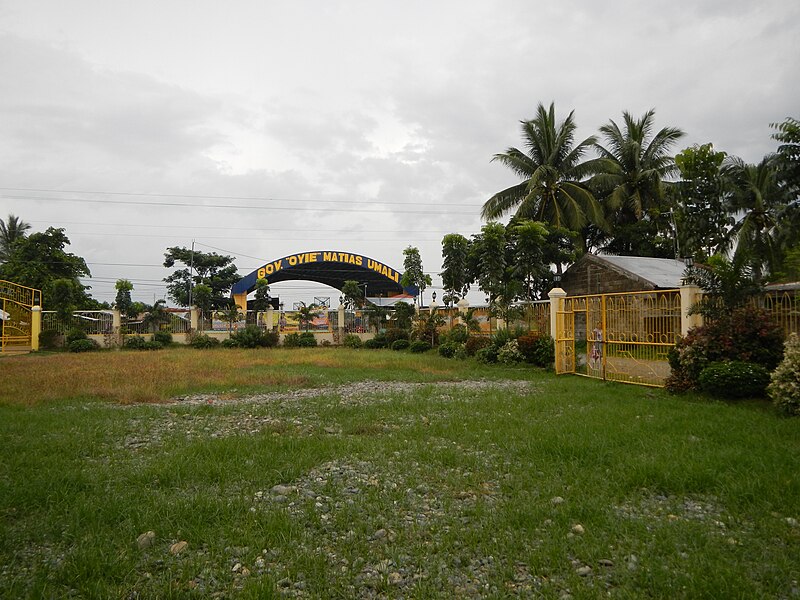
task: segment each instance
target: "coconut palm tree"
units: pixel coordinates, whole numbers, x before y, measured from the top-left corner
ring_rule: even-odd
[[[596,143],[596,138],[592,136],[575,145],[574,140],[576,126],[572,112],[561,122],[556,121],[554,104],[547,109],[539,103],[534,119],[520,122],[526,151],[512,147],[492,158],[515,172],[523,181],[493,195],[482,207],[482,217],[487,220],[497,219],[514,210],[516,216],[578,231],[588,223],[603,224],[602,210],[591,191],[581,182],[591,173],[587,162],[582,161],[584,153]]]
[[[0,220],[0,263],[6,262],[11,253],[13,245],[15,241],[24,237],[27,230],[31,229],[31,225],[21,220],[19,217],[9,214],[7,221]]]
[[[642,227],[636,224],[641,221],[649,221],[657,225],[666,210],[665,179],[676,170],[672,149],[674,143],[684,135],[683,131],[674,127],[664,127],[653,135],[655,110],[651,109],[637,120],[628,111],[623,112],[623,128],[613,120],[599,128],[605,144],[596,143],[594,147],[600,157],[589,165],[596,173],[589,183],[596,196],[603,198],[606,217],[611,223],[615,235],[622,240],[626,239],[623,229],[632,226],[640,235]],[[629,250],[631,239],[619,244],[621,248],[611,247],[613,251],[624,253]]]
[[[765,266],[769,273],[774,273],[779,264],[779,244],[776,236],[778,232],[781,212],[786,208],[788,201],[787,188],[781,185],[775,155],[766,155],[758,165],[747,164],[739,158],[735,157],[728,158],[722,172],[729,180],[732,192],[730,201],[732,210],[740,216],[732,229],[736,245],[736,254],[744,254],[749,257],[757,280],[762,276]]]

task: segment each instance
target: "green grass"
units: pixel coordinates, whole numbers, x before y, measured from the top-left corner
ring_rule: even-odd
[[[308,597],[557,597],[690,598],[792,597],[800,579],[800,528],[789,519],[800,519],[800,422],[778,417],[763,403],[718,404],[691,397],[671,397],[661,391],[551,374],[527,368],[480,367],[475,363],[386,351],[243,351],[232,354],[187,354],[181,350],[147,354],[174,366],[188,360],[238,361],[268,381],[261,401],[237,402],[210,396],[212,402],[120,405],[130,399],[110,397],[105,382],[96,396],[65,386],[65,398],[6,400],[0,407],[0,597],[174,598],[303,596]],[[209,382],[200,377],[180,386],[182,393],[238,387],[221,398],[258,390],[250,372]],[[126,353],[94,355],[84,367],[100,369],[110,357],[124,370]],[[327,383],[359,385],[291,396],[294,389]],[[28,357],[33,378],[59,357]],[[153,547],[139,550],[135,539],[148,529],[157,533]],[[282,501],[269,490],[278,483],[300,487]],[[478,389],[435,383],[486,378]],[[180,539],[189,542],[183,553],[171,555],[169,547]],[[407,389],[388,388],[386,382],[415,382]],[[273,382],[281,371],[298,379]],[[578,523],[585,533],[571,533]]]

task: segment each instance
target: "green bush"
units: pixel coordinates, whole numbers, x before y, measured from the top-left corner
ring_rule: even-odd
[[[529,332],[517,338],[519,349],[524,357],[525,361],[540,367],[551,367],[555,361],[555,353],[553,340],[549,335],[532,332]]]
[[[316,338],[313,333],[309,332],[304,332],[299,335],[299,339],[298,344],[301,347],[317,347],[317,342]]]
[[[351,348],[360,348],[364,345],[361,339],[358,335],[353,334],[349,334],[345,336],[343,342],[343,346]]]
[[[447,358],[453,358],[461,345],[458,343],[449,341],[438,346],[438,352],[440,356]]]
[[[321,341],[320,345],[324,347],[328,347],[332,346],[332,342],[330,340],[326,339],[325,339]]]
[[[478,350],[490,346],[492,343],[490,337],[480,336],[470,336],[465,343],[465,351],[468,356],[475,356]]]
[[[70,346],[73,341],[80,340],[84,340],[88,339],[87,335],[84,330],[76,327],[72,327],[67,333],[65,339],[66,346]]]
[[[713,320],[701,327],[694,328],[670,350],[668,356],[672,372],[666,382],[667,390],[674,392],[681,392],[699,387],[699,376],[706,367],[715,362],[736,361],[758,364],[765,368],[768,373],[774,370],[780,362],[783,354],[783,342],[781,329],[773,322],[767,312],[752,305],[735,309],[728,315]]]
[[[497,361],[506,365],[513,365],[524,361],[524,357],[519,348],[517,340],[510,340],[502,347],[497,351]]]
[[[40,348],[46,350],[53,350],[59,346],[61,335],[57,330],[43,330],[39,335],[39,340]]]
[[[729,398],[763,397],[770,380],[768,371],[761,365],[739,361],[714,362],[704,368],[699,377],[699,384],[702,390],[716,397]]]
[[[384,335],[387,343],[387,347],[392,347],[393,343],[398,340],[410,340],[410,332],[408,329],[398,328],[391,328],[386,331]]]
[[[156,331],[152,336],[152,340],[158,342],[163,346],[168,346],[172,344],[173,340],[172,334],[168,331]]]
[[[76,339],[70,342],[68,346],[69,351],[78,353],[81,352],[87,352],[99,350],[99,344],[93,340],[88,339],[84,338],[85,339]]]
[[[233,341],[235,346],[245,348],[272,347],[276,346],[278,342],[278,333],[274,331],[266,331],[255,325],[248,325],[244,328],[232,333],[229,339]]]
[[[229,338],[222,340],[220,344],[222,348],[236,348],[240,347],[236,340],[232,338]]]
[[[123,348],[137,350],[145,349],[145,345],[147,344],[147,340],[141,336],[134,336],[125,338],[123,344]]]
[[[489,345],[484,347],[480,348],[476,351],[475,356],[478,362],[486,364],[492,364],[497,362],[498,358],[498,351],[493,345]]]
[[[300,347],[300,333],[292,333],[284,336],[283,341],[283,346],[286,348],[293,348]]]
[[[397,339],[391,344],[391,349],[397,351],[404,350],[409,348],[410,344],[409,340],[405,339]]]
[[[515,331],[508,328],[504,328],[497,331],[491,338],[492,345],[498,350],[505,346],[509,342],[516,339]]]
[[[771,382],[767,389],[769,395],[774,405],[787,415],[800,416],[800,337],[796,334],[792,334],[785,344],[783,360],[771,375]]]
[[[429,351],[432,347],[430,343],[426,341],[422,340],[417,340],[410,343],[409,350],[413,353],[423,353]]]
[[[375,338],[366,340],[363,344],[363,347],[369,349],[381,349],[386,348],[386,339],[382,339]]]
[[[457,344],[465,344],[469,336],[469,333],[466,326],[462,324],[455,324],[445,336],[446,342]]]
[[[220,341],[217,339],[209,336],[205,334],[198,334],[193,336],[190,342],[191,348],[203,349],[207,349],[216,347],[220,345]]]

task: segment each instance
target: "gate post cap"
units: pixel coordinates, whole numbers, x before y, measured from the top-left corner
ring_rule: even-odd
[[[41,312],[42,310],[41,306],[37,305],[35,305],[30,309],[34,312]]]
[[[561,288],[552,288],[548,293],[548,297],[552,299],[552,298],[559,297],[566,297],[567,293]]]

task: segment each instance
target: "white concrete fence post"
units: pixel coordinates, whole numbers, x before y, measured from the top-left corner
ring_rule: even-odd
[[[114,345],[118,346],[122,346],[122,335],[121,316],[121,312],[117,309],[112,309],[112,334],[114,338]]]
[[[337,315],[339,339],[340,344],[344,342],[345,330],[345,308],[344,303],[340,303],[337,310]]]
[[[31,351],[34,352],[39,350],[39,338],[42,328],[42,308],[38,305],[34,305],[31,310]]]
[[[568,295],[562,288],[553,288],[548,294],[550,301],[550,334],[554,341],[555,342],[557,338],[557,315],[563,308],[563,299]]]
[[[271,332],[274,328],[274,308],[270,305],[269,305],[266,312],[266,330]]]
[[[685,337],[691,328],[702,326],[703,322],[702,315],[698,314],[689,314],[689,310],[702,298],[702,293],[699,287],[695,285],[687,285],[680,286],[681,322],[681,336]]]

